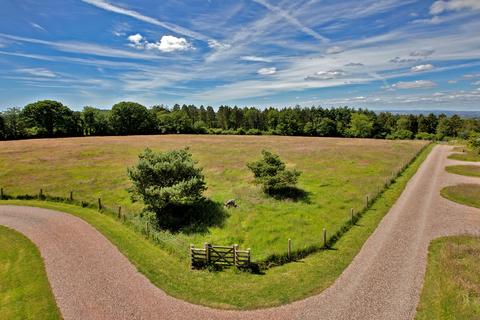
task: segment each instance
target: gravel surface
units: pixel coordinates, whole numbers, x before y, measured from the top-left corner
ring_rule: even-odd
[[[45,261],[46,271],[59,307],[65,319],[350,319],[414,319],[424,276],[429,242],[434,238],[445,235],[464,234],[480,235],[480,210],[451,202],[440,196],[440,188],[461,183],[480,183],[480,179],[446,173],[444,166],[458,164],[463,162],[446,159],[451,150],[450,146],[436,146],[408,184],[405,190],[375,231],[366,242],[360,252],[333,285],[320,294],[281,307],[244,312],[217,310],[195,305],[170,297],[153,285],[102,235],[83,220],[67,214],[45,209],[14,206],[0,206],[0,224],[16,229],[26,235],[38,246]]]

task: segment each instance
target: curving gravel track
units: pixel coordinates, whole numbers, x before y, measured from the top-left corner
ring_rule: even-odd
[[[428,244],[434,238],[445,235],[464,234],[480,235],[480,210],[451,202],[440,196],[440,189],[448,185],[473,182],[480,183],[480,179],[450,174],[444,170],[444,166],[463,162],[446,159],[452,148],[448,146],[436,146],[411,180],[398,200],[349,266],[331,287],[318,295],[277,308],[242,312],[217,310],[195,305],[170,297],[153,285],[103,236],[83,220],[64,213],[38,208],[11,206],[0,206],[0,224],[16,229],[26,235],[38,246],[45,261],[46,271],[59,307],[65,319],[385,319],[413,319],[417,305],[425,272]]]

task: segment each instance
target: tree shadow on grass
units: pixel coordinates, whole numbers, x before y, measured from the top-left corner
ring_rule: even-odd
[[[168,230],[174,233],[182,232],[186,234],[201,233],[207,233],[210,227],[221,227],[229,216],[228,212],[224,209],[223,204],[218,203],[208,199],[203,199],[187,204],[177,204],[171,205],[164,209],[161,214],[157,214],[157,224],[160,229]]]
[[[300,201],[306,203],[310,203],[310,193],[302,189],[295,187],[282,187],[284,188],[269,189],[266,193],[270,196],[278,200],[290,200],[296,202]]]

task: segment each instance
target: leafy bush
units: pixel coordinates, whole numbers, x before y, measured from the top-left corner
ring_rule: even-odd
[[[412,131],[404,129],[400,129],[402,130],[398,130],[386,136],[388,137],[385,138],[392,140],[399,140],[412,139],[413,135]]]
[[[279,156],[263,149],[262,153],[263,159],[253,162],[247,164],[247,167],[253,172],[256,183],[261,184],[264,192],[270,195],[274,195],[285,192],[287,190],[296,189],[296,185],[301,172],[295,169],[291,170],[287,170],[285,165]]]
[[[480,153],[480,133],[478,132],[471,132],[468,141],[469,145],[476,151],[479,153]]]
[[[206,189],[202,169],[196,167],[196,163],[187,149],[176,150],[168,152],[155,152],[147,148],[139,156],[139,161],[137,165],[128,169],[128,174],[134,186],[129,191],[132,195],[133,199],[139,199],[143,200],[147,212],[154,213],[159,227],[171,229],[178,229],[189,217],[183,216],[185,206],[190,206],[195,203],[204,200],[203,193]],[[195,214],[193,210],[189,210],[190,214]]]
[[[415,139],[420,140],[435,140],[436,135],[432,133],[420,132],[415,135]]]

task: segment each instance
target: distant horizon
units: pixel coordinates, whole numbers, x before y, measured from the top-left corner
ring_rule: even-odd
[[[0,111],[13,106],[21,107],[36,100],[52,99],[60,101],[74,110],[79,110],[86,105],[108,108],[120,101],[134,101],[149,106],[161,103],[172,105],[176,103],[214,106],[227,105],[267,107],[304,106],[318,105],[331,107],[348,106],[373,110],[417,110],[480,111],[480,1],[453,0],[437,1],[354,0],[338,1],[303,0],[278,2],[270,0],[206,1],[97,0],[60,1],[49,0],[39,2],[7,1],[0,12]]]

